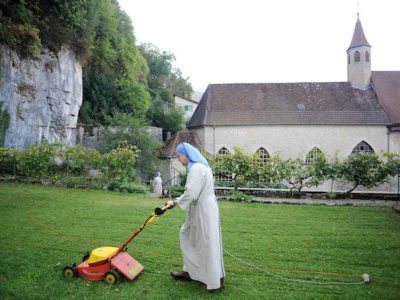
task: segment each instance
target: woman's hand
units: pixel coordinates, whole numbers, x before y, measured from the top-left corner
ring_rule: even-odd
[[[174,200],[168,200],[165,204],[165,205],[170,207],[168,207],[169,209],[174,207],[176,203],[175,202]]]

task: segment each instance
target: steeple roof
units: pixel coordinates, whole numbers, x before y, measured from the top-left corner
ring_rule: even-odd
[[[348,49],[348,50],[352,48],[357,47],[364,46],[371,47],[366,38],[360,21],[359,16],[357,16],[357,20],[354,31],[351,43]]]

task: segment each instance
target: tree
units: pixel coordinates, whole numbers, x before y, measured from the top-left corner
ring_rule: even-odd
[[[83,103],[78,119],[86,123],[108,125],[107,120],[116,112],[127,113],[137,118],[147,113],[151,103],[151,99],[148,89],[146,79],[149,73],[146,61],[136,46],[131,22],[128,16],[121,10],[116,2],[107,0],[97,0],[96,5],[96,12],[93,16],[92,24],[94,34],[92,55],[83,71]]]
[[[218,154],[215,158],[213,162],[214,172],[216,176],[227,173],[231,175],[234,182],[235,191],[240,185],[252,180],[255,176],[254,171],[257,168],[254,163],[253,157],[244,153],[240,148],[236,147],[235,146],[233,154]]]
[[[256,168],[255,172],[256,176],[253,180],[261,180],[265,181],[269,184],[280,184],[286,176],[287,172],[286,164],[284,160],[280,157],[279,153],[275,153],[270,157],[269,157],[265,163]],[[256,153],[253,160],[259,161]]]
[[[380,159],[378,155],[374,153],[355,153],[347,157],[342,163],[340,170],[339,177],[353,184],[352,188],[350,188],[346,193],[350,193],[356,189],[359,185],[369,188],[371,188],[383,183],[390,173],[388,172],[388,168],[386,168],[384,162]]]
[[[325,155],[323,152],[318,152],[320,153],[311,160],[306,163],[300,158],[292,159],[288,159],[285,163],[285,172],[284,176],[286,180],[291,186],[291,190],[295,189],[299,192],[305,187],[317,186],[326,179],[329,173],[329,164]]]
[[[400,172],[400,154],[398,153],[385,153],[383,157],[383,158],[385,162],[385,167],[390,177],[391,176],[395,176],[399,174]]]
[[[179,95],[189,99],[193,93],[193,90],[187,78],[183,78],[180,70],[173,68],[172,64],[175,60],[175,56],[171,53],[166,51],[160,51],[155,45],[148,43],[146,44],[142,44],[139,48],[142,54],[147,61],[149,69],[148,82],[149,89],[152,99],[152,105],[147,114],[147,116],[151,121],[153,126],[162,127],[166,131],[170,131],[173,133],[184,128],[185,122],[183,114],[179,113],[177,109],[173,108],[174,100],[174,95]]]
[[[51,1],[43,0],[33,0],[15,1],[5,0],[0,2],[0,42],[9,46],[15,50],[24,57],[39,57],[42,46],[56,52],[60,49],[62,45],[68,45],[76,52],[81,61],[85,61],[90,52],[90,45],[93,37],[90,27],[89,11],[95,9],[97,0],[55,0]]]

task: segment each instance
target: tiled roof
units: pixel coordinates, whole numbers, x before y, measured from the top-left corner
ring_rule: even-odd
[[[161,149],[160,156],[165,158],[170,157],[174,157],[176,156],[175,152],[176,148],[181,142],[185,142],[189,143],[201,151],[203,150],[203,147],[201,141],[198,136],[195,132],[187,131],[180,131],[167,140],[164,147]]]
[[[382,106],[386,112],[389,119],[390,123],[400,123],[400,71],[373,71],[371,75],[372,83],[378,97],[379,102]]]
[[[187,127],[192,128],[207,125],[258,125],[275,124],[322,125],[335,124],[342,125],[352,124],[357,125],[366,124],[387,125],[388,120],[384,111],[378,102],[375,92],[371,89],[365,91],[351,87],[349,82],[325,82],[323,83],[269,83],[247,84],[217,84],[209,85]]]

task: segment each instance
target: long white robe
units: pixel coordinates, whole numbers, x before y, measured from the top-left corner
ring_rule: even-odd
[[[160,176],[156,176],[153,181],[153,191],[156,196],[161,197],[162,195],[162,178]]]
[[[186,212],[186,216],[185,221],[180,230],[180,244],[183,256],[183,270],[189,273],[190,277],[195,280],[205,283],[210,290],[220,288],[220,279],[225,276],[222,247],[222,240],[219,211],[214,191],[213,177],[211,169],[206,165],[199,163],[194,163],[188,173],[184,194],[176,199],[177,204]]]

